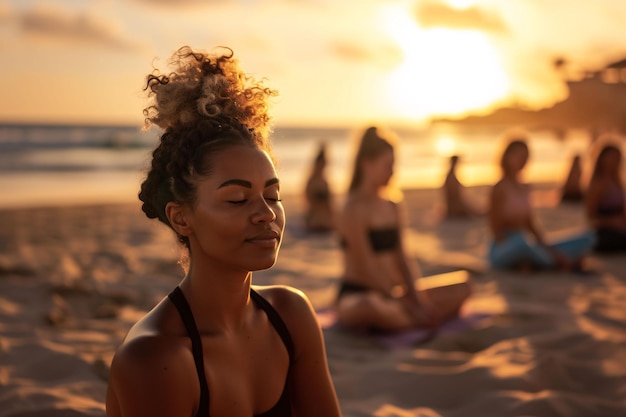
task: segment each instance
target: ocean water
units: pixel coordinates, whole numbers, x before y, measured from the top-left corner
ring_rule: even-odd
[[[10,207],[134,201],[146,168],[149,164],[151,151],[158,141],[159,129],[141,131],[139,126],[97,126],[6,124],[0,126],[0,207]],[[395,185],[404,188],[434,188],[440,186],[446,173],[449,156],[456,153],[462,157],[457,171],[460,179],[466,185],[481,185],[493,183],[499,173],[497,162],[502,147],[501,138],[506,127],[465,127],[449,124],[423,128],[412,128],[393,129],[398,136],[395,176]],[[272,136],[273,147],[284,194],[300,193],[311,167],[311,163],[320,141],[327,143],[329,161],[328,172],[333,190],[338,193],[344,193],[352,170],[353,156],[358,136],[363,131],[359,128],[295,127],[276,127]],[[529,131],[531,156],[526,172],[526,180],[530,182],[562,182],[567,174],[572,155],[576,154],[589,155],[590,134],[583,130],[571,130],[560,134],[549,130]]]

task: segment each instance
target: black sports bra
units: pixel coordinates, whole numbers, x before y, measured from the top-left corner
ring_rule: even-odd
[[[371,247],[374,252],[381,252],[393,250],[398,246],[400,238],[399,232],[396,227],[387,227],[389,228],[371,229],[368,231],[368,235]],[[340,242],[341,246],[345,248],[347,244],[346,240],[342,238]]]
[[[197,329],[194,318],[188,303],[178,285],[168,296],[177,309],[182,319],[192,343],[192,351],[200,385],[200,400],[196,417],[209,417],[209,395],[208,386],[204,370],[204,362],[201,338]],[[263,310],[281,338],[287,349],[289,355],[290,367],[293,362],[294,354],[293,343],[287,327],[276,310],[258,293],[251,289],[250,294],[253,301],[257,306]],[[289,388],[286,380],[280,399],[271,409],[263,413],[255,415],[254,417],[291,417],[291,406],[289,398]]]

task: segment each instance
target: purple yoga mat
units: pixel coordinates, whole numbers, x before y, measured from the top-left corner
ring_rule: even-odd
[[[382,334],[367,334],[367,336],[373,338],[384,347],[389,348],[400,348],[413,346],[431,339],[439,335],[448,335],[462,332],[474,328],[483,320],[492,316],[487,313],[473,312],[475,313],[466,313],[459,317],[451,319],[443,324],[436,330],[426,329],[413,329],[396,333]],[[348,331],[352,331],[344,328],[338,321],[336,313],[333,307],[316,311],[316,313],[320,324],[323,329],[335,329]]]

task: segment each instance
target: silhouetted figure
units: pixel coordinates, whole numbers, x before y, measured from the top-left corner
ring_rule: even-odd
[[[542,232],[535,223],[530,197],[530,187],[521,182],[520,175],[529,158],[529,150],[525,136],[517,136],[508,143],[501,157],[502,178],[494,185],[490,197],[489,224],[493,238],[488,254],[489,262],[496,269],[535,269],[558,268],[564,270],[579,269],[584,255],[590,250],[595,238],[594,234],[590,232],[552,244],[546,242]],[[529,240],[528,235],[533,237],[535,241]]]
[[[610,144],[604,146],[598,155],[588,187],[585,200],[586,213],[590,223],[597,233],[597,240],[594,250],[601,253],[608,253],[622,251],[626,251],[626,199],[621,176],[622,154],[618,146]]]
[[[306,184],[305,190],[306,206],[304,219],[307,230],[313,232],[324,232],[334,230],[334,214],[332,194],[326,175],[327,158],[326,155],[326,145],[322,143],[314,160],[312,170]]]
[[[581,160],[580,155],[575,155],[572,159],[571,166],[565,182],[562,187],[561,196],[561,203],[570,202],[579,202],[583,200],[584,196],[581,184],[582,173]]]
[[[395,134],[371,126],[363,133],[354,164],[354,170],[345,205],[339,215],[337,225],[343,251],[344,269],[337,300],[338,320],[345,326],[354,328],[383,331],[396,331],[413,328],[435,326],[441,321],[456,315],[471,291],[467,282],[417,292],[415,286],[420,275],[418,266],[410,261],[404,249],[403,238],[405,222],[401,206],[388,196],[388,184],[393,175]]]
[[[470,205],[465,196],[465,188],[458,179],[456,173],[456,168],[460,158],[456,155],[450,156],[450,163],[449,170],[447,174],[442,188],[444,193],[446,207],[445,208],[445,217],[450,218],[469,217],[480,214],[478,210]]]

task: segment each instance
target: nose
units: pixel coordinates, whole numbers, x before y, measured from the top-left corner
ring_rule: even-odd
[[[277,216],[275,211],[268,203],[264,198],[259,198],[258,202],[255,206],[255,210],[252,219],[252,223],[270,223],[276,220]]]

